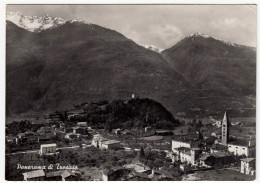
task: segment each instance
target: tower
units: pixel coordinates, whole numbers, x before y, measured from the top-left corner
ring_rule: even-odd
[[[229,121],[226,110],[224,116],[222,123],[222,143],[223,145],[227,145],[229,138]]]

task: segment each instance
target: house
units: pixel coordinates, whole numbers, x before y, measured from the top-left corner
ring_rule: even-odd
[[[76,114],[77,115],[85,113],[84,112],[84,110],[82,109],[73,109],[69,111],[68,110],[67,114],[70,115]]]
[[[6,137],[6,142],[10,144],[16,143],[16,137],[15,137],[11,135],[7,136]]]
[[[41,127],[38,131],[37,129],[37,133],[50,133],[54,130],[50,127]]]
[[[67,139],[71,140],[76,139],[81,137],[81,135],[77,133],[68,133],[65,135],[65,139]]]
[[[101,141],[100,146],[101,149],[107,149],[118,148],[120,146],[120,142],[116,140],[108,140],[106,141]]]
[[[48,181],[62,181],[62,176],[61,176],[64,171],[65,170],[61,170],[59,171],[47,172],[46,175],[45,180]]]
[[[201,166],[211,167],[215,167],[222,168],[227,165],[230,165],[232,162],[233,161],[228,152],[213,152],[215,153],[207,154],[206,154],[200,158],[200,162]]]
[[[108,181],[108,173],[105,171],[101,171],[102,177],[102,181]]]
[[[101,134],[97,134],[93,135],[93,136],[91,145],[95,147],[100,148],[102,140],[103,141],[107,141],[106,137],[105,139]]]
[[[174,178],[169,172],[162,170],[154,170],[153,168],[152,172],[148,177],[156,181],[159,180],[164,180],[168,181],[170,180],[174,180]]]
[[[115,181],[126,180],[128,178],[132,171],[119,166],[120,167],[113,167],[108,170],[109,169],[102,170],[102,180],[105,181]]]
[[[213,144],[210,148],[210,153],[213,153],[221,151],[228,151],[228,150],[227,146],[225,146],[221,144]]]
[[[36,170],[32,171],[23,173],[24,179],[24,181],[43,181],[45,176],[45,174],[43,170]]]
[[[180,164],[180,170],[184,172],[189,172],[191,170],[191,166],[186,164]]]
[[[173,132],[170,130],[156,130],[156,135],[165,136],[169,136],[173,135]]]
[[[73,129],[73,133],[77,134],[76,133],[78,134],[85,135],[89,134],[88,133],[88,128],[84,127],[77,127],[79,126],[71,128]]]
[[[40,155],[46,155],[56,153],[56,149],[57,145],[55,144],[42,144],[40,148]]]
[[[77,126],[83,127],[87,127],[87,122],[79,122],[78,121]]]
[[[27,132],[23,133],[19,133],[16,139],[16,143],[18,144],[19,143],[34,143],[39,141],[39,137],[33,132]]]
[[[212,131],[211,136],[218,138],[221,138],[221,133],[216,131],[217,132],[213,132]]]
[[[57,138],[60,139],[60,140],[65,138],[66,133],[62,131],[56,131],[55,133]]]
[[[115,129],[114,132],[116,135],[120,135],[122,132],[123,131],[119,128],[117,129]]]
[[[233,140],[235,141],[228,142],[227,147],[228,145],[228,151],[234,154],[235,155],[239,156],[244,155],[247,157],[255,157],[255,142],[254,142],[251,140],[250,140],[247,142],[243,140]]]
[[[216,127],[219,128],[222,126],[222,121],[216,121],[215,124]]]
[[[127,130],[125,130],[121,133],[124,135],[131,135],[132,134],[131,131],[126,129]]]
[[[138,162],[136,163],[135,163],[124,165],[124,167],[128,169],[132,169],[139,173],[143,173],[152,170],[147,166],[142,163]]]
[[[194,141],[177,140],[175,139],[173,140],[172,141],[172,160],[173,162],[180,161],[180,162],[195,165],[196,163],[196,161],[201,153],[202,152],[200,148],[193,147],[192,148]]]
[[[145,132],[147,132],[153,129],[151,128],[153,127],[145,127]]]
[[[256,164],[255,158],[243,158],[245,159],[241,159],[241,168],[240,172],[244,174],[251,175],[255,175],[255,162]]]
[[[80,172],[76,171],[69,170],[65,170],[61,175],[62,181],[76,181],[80,180],[81,174],[80,176]]]
[[[151,181],[151,180],[148,176],[147,174],[143,173],[135,172],[137,171],[133,170],[132,171],[128,179],[124,179],[127,181]]]

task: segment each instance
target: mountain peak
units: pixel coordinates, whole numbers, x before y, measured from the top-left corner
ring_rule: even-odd
[[[40,32],[44,30],[57,27],[66,23],[66,22],[73,23],[77,22],[78,23],[85,23],[84,21],[78,20],[69,20],[67,21],[59,17],[52,17],[47,14],[46,15],[42,17],[34,16],[26,16],[24,15],[20,12],[8,12],[7,10],[6,16],[6,20],[8,20],[12,22],[18,26],[32,32]]]
[[[189,36],[187,37],[192,38],[209,38],[213,39],[217,41],[219,41],[229,46],[241,47],[240,46],[242,45],[238,45],[238,44],[227,41],[213,37],[214,36],[210,36],[199,32],[195,32],[197,33],[192,34]]]
[[[189,37],[200,37],[207,38],[212,37],[205,34],[199,33],[201,32],[197,32],[195,33],[190,35]]]

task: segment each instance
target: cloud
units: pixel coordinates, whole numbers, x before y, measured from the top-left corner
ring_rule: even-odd
[[[229,29],[244,28],[246,27],[246,23],[242,21],[241,21],[237,18],[220,18],[216,20],[213,20],[210,22],[210,26],[213,28],[218,29]]]
[[[149,31],[147,34],[151,37],[155,38],[157,41],[157,43],[156,44],[164,48],[167,48],[171,46],[184,37],[183,33],[179,28],[174,25],[173,25],[167,24],[169,25],[153,25],[149,27]]]

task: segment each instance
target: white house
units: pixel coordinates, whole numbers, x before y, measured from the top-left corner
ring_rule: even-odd
[[[79,122],[78,121],[77,126],[83,127],[86,127],[87,126],[87,122]]]
[[[56,149],[57,145],[55,143],[53,144],[42,144],[40,148],[40,155],[45,155],[49,154],[56,153]]]
[[[108,140],[106,141],[101,141],[100,145],[100,149],[108,149],[115,148],[120,146],[120,142],[116,140]]]
[[[246,159],[241,159],[241,170],[240,172],[244,174],[251,175],[255,175],[255,158],[244,158]]]
[[[222,121],[216,121],[215,124],[218,128],[222,127]]]
[[[119,128],[117,129],[115,129],[114,132],[116,135],[120,135],[122,132],[123,131]]]
[[[172,140],[172,151],[177,153],[178,152],[177,149],[178,148],[182,147],[191,148],[191,143],[185,141],[177,140],[173,139],[175,140]]]
[[[145,132],[151,131],[152,129],[152,127],[148,126],[149,127],[145,127]]]
[[[107,139],[106,139],[100,134],[97,134],[93,135],[93,136],[91,145],[95,147],[100,148],[102,140],[103,141],[107,141]]]
[[[237,140],[237,141],[230,142],[226,145],[228,146],[228,151],[232,153],[234,153],[234,155],[241,156],[241,155],[245,155],[247,157],[254,157],[255,155],[255,141],[254,143],[251,139],[249,142],[245,142],[241,140]]]
[[[184,163],[195,165],[196,163],[196,161],[199,157],[200,152],[201,154],[201,149],[197,148],[192,148],[192,143],[191,141],[189,142],[177,140],[173,140],[172,143],[172,160],[173,162],[180,161],[183,163]]]

